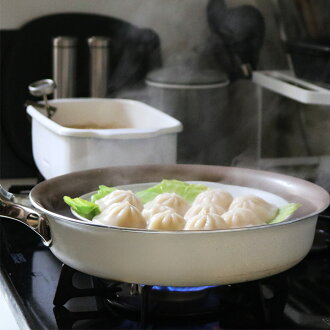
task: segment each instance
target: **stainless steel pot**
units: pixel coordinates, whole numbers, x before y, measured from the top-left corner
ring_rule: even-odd
[[[197,162],[205,164],[230,164],[231,160],[234,156],[233,152],[234,148],[228,148],[228,145],[233,145],[233,133],[234,113],[228,105],[228,89],[229,81],[227,75],[219,70],[201,69],[199,65],[193,61],[187,59],[187,63],[179,65],[166,67],[152,71],[147,75],[146,82],[148,88],[149,98],[152,105],[179,120],[183,124],[184,128],[183,132],[178,135],[178,161],[184,163]]]
[[[248,281],[279,273],[297,264],[309,251],[313,241],[317,215],[329,205],[329,194],[319,186],[303,180],[285,175],[248,169],[200,165],[149,165],[141,166],[115,167],[77,172],[54,178],[38,184],[30,193],[30,199],[36,210],[20,206],[1,197],[0,215],[20,221],[29,226],[39,234],[55,256],[69,266],[83,272],[103,278],[127,282],[154,285],[192,286],[224,284]],[[289,201],[302,204],[294,219],[276,224],[227,230],[162,232],[144,230],[108,227],[72,218],[68,207],[63,201],[63,196],[67,195],[75,197],[96,189],[101,184],[113,186],[145,182],[156,182],[165,179],[210,181],[258,188],[278,195]]]

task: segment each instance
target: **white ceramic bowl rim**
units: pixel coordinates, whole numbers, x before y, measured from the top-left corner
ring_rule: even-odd
[[[148,105],[138,101],[125,99],[112,99],[90,98],[70,98],[66,99],[61,99],[51,100],[50,104],[54,105],[64,103],[75,103],[79,102],[88,103],[99,102],[116,103],[127,105],[143,107],[148,110],[149,114],[157,115],[159,119],[167,122],[166,127],[140,128],[130,128],[108,129],[84,129],[72,128],[63,126],[48,118],[45,110],[37,109],[31,105],[27,107],[27,113],[45,127],[57,134],[63,136],[69,136],[83,138],[91,137],[105,139],[141,139],[153,137],[161,135],[181,132],[183,129],[182,123],[176,119]]]

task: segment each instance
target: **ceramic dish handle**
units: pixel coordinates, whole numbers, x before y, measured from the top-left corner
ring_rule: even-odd
[[[30,90],[31,95],[38,97],[42,96],[44,101],[44,105],[46,109],[48,118],[52,118],[56,110],[56,108],[52,107],[49,105],[47,95],[52,94],[53,94],[55,89],[56,89],[56,85],[54,81],[50,79],[44,79],[32,83],[28,86],[29,92]]]
[[[46,246],[50,246],[52,242],[49,225],[46,217],[38,213],[33,209],[17,203],[12,202],[14,195],[8,192],[0,185],[0,216],[12,219],[21,222],[26,225],[34,231],[41,237],[43,242]]]

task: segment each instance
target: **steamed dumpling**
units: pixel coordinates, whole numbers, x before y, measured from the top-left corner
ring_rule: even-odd
[[[194,202],[194,204],[207,203],[212,203],[218,205],[222,207],[226,210],[228,209],[233,200],[233,198],[231,194],[230,193],[220,189],[211,189],[200,193],[196,198]]]
[[[142,212],[143,206],[142,202],[139,199],[132,191],[126,190],[116,190],[102,198],[94,202],[99,206],[99,207],[101,211],[105,209],[109,206],[115,203],[122,202],[126,201],[137,208]]]
[[[98,215],[93,218],[93,221],[99,223],[104,224],[110,226],[127,227],[132,228],[146,228],[146,221],[139,210],[139,209],[134,206],[127,201],[116,203],[110,205]]]
[[[174,211],[169,209],[168,210],[158,213],[157,213],[151,217],[148,223],[147,229],[154,230],[182,230],[185,224],[185,221],[183,217]]]
[[[152,207],[157,204],[169,207],[173,209],[179,214],[183,216],[189,208],[190,206],[188,202],[182,197],[179,195],[175,193],[163,193],[154,198],[151,202],[146,204],[144,208],[148,208]]]
[[[185,217],[186,220],[190,220],[189,219],[198,215],[213,213],[218,214],[216,215],[221,215],[227,211],[222,207],[218,205],[209,203],[202,203],[200,204],[195,204],[186,212]]]
[[[151,204],[148,208],[148,206],[143,209],[142,214],[145,219],[146,219],[147,223],[151,217],[156,214],[159,213],[169,210],[175,212],[175,210],[167,206],[162,205],[158,204]]]
[[[227,223],[224,220],[220,215],[212,213],[203,213],[205,214],[200,214],[193,217],[188,220],[184,228],[186,230],[210,230],[223,229],[227,229],[228,227]]]
[[[265,224],[265,220],[264,222],[259,216],[249,209],[245,208],[236,208],[230,210],[223,214],[222,213],[222,217],[227,224],[230,228],[244,227],[247,226],[260,225]]]
[[[253,195],[245,195],[247,196],[242,196],[235,198],[230,206],[230,210],[237,208],[246,208],[254,212],[260,218],[265,222],[272,220],[276,215],[278,211],[278,208],[274,205],[269,203],[263,199],[257,196]]]

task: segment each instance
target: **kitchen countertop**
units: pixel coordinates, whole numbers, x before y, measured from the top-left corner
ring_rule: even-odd
[[[14,330],[31,329],[28,325],[25,317],[17,303],[17,300],[13,296],[12,292],[9,289],[11,285],[9,281],[0,269],[0,330]],[[12,178],[4,179],[0,178],[0,183],[4,189],[8,190],[11,185],[32,185],[36,184],[37,180],[36,178]]]
[[[23,313],[17,302],[17,298],[13,297],[13,293],[10,290],[11,284],[5,276],[0,269],[0,330],[19,330],[30,329]]]
[[[0,292],[0,329],[3,330],[19,330],[20,328],[17,323],[15,319],[13,314],[8,305],[5,301],[5,297],[1,291]]]
[[[37,183],[37,179],[35,178],[5,178],[7,179],[0,178],[0,184],[1,184],[3,188],[7,190],[11,185],[33,185]]]

